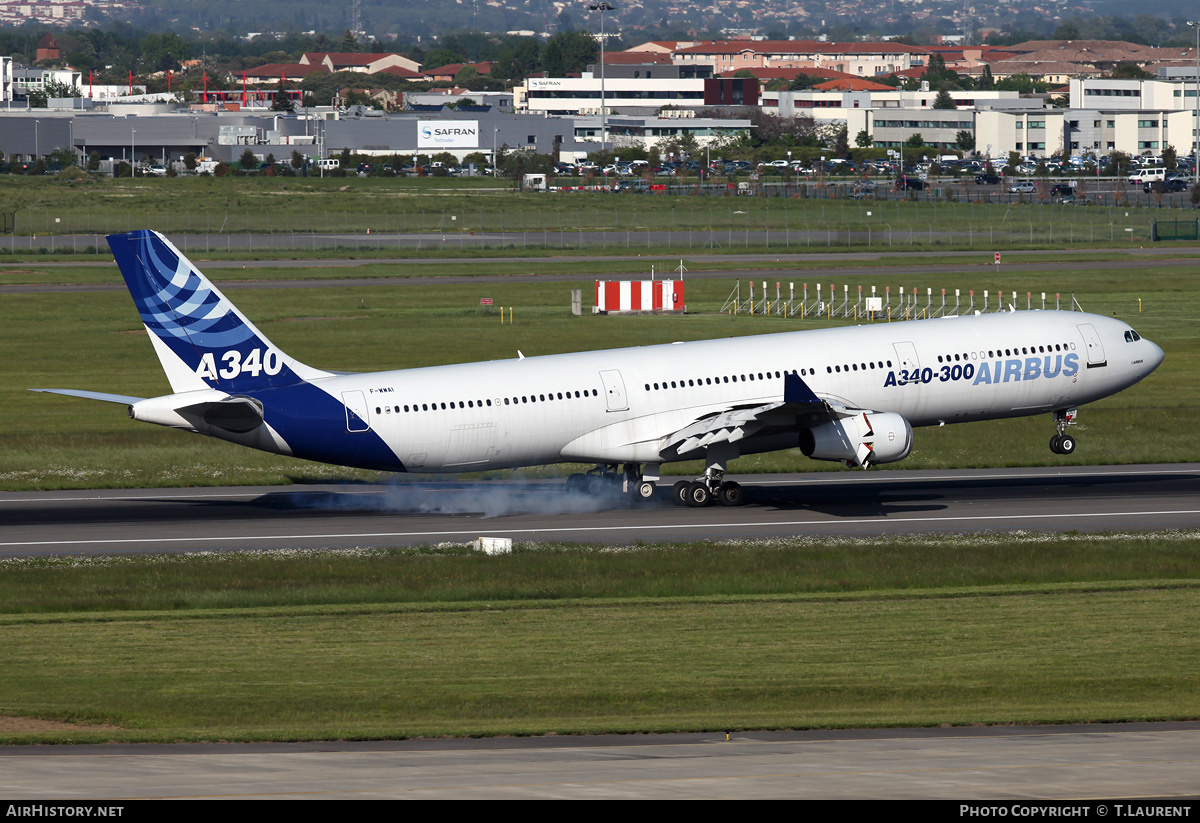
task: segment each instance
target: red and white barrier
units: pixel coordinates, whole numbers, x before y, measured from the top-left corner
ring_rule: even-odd
[[[653,281],[596,281],[595,292],[595,305],[598,312],[613,313],[617,312],[684,311],[685,307],[684,290],[684,280],[655,280]]]

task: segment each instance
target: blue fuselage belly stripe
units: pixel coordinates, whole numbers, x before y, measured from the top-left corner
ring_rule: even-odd
[[[348,432],[346,407],[326,392],[308,382],[295,385],[245,393],[263,403],[265,421],[286,441],[294,456],[331,464],[386,471],[405,471],[403,463],[374,430]]]

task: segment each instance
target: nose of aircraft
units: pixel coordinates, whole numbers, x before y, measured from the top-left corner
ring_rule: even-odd
[[[1147,344],[1149,350],[1147,356],[1143,359],[1145,360],[1146,374],[1153,372],[1162,362],[1165,356],[1163,350],[1156,344],[1143,338],[1143,342]]]

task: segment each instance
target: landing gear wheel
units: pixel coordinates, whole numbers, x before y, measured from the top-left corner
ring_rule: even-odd
[[[1062,454],[1060,443],[1063,436],[1056,434],[1050,439],[1049,446],[1053,454]]]
[[[712,495],[705,483],[697,481],[689,484],[687,489],[686,498],[687,505],[693,507],[703,507],[709,504],[712,499]]]
[[[635,501],[648,501],[652,499],[656,489],[656,484],[652,481],[643,481],[637,483],[633,488],[633,497]]]
[[[582,474],[577,473],[571,475],[567,478],[565,486],[568,493],[579,493],[584,491],[587,481],[586,476]]]
[[[683,480],[674,484],[672,488],[672,499],[676,505],[683,506],[688,504],[688,492],[691,485],[690,481]]]
[[[1060,436],[1058,453],[1064,455],[1072,454],[1076,446],[1075,440],[1072,436],[1064,434]]]
[[[726,506],[737,506],[742,504],[744,495],[741,486],[734,482],[726,482],[721,485],[717,497],[719,504]]]

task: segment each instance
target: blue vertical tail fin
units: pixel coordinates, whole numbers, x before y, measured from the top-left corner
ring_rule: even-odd
[[[332,375],[328,372],[310,368],[280,351],[161,233],[142,230],[125,234],[109,235],[107,239],[174,393],[214,388],[232,393],[292,384]]]

